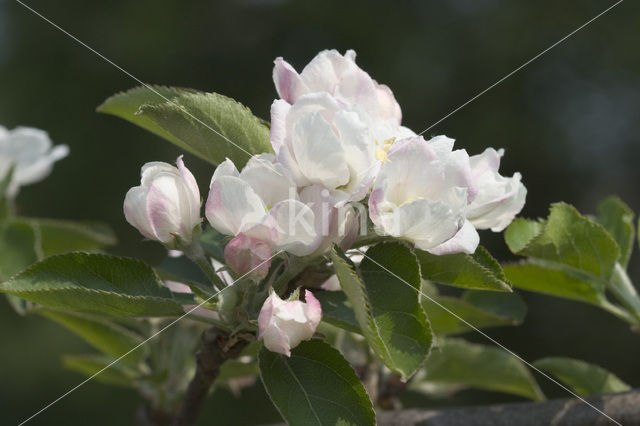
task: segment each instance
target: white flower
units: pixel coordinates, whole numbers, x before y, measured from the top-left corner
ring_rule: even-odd
[[[490,229],[495,232],[499,232],[505,229],[522,209],[524,205],[527,192],[526,188],[521,182],[521,174],[516,172],[511,178],[501,176],[498,171],[500,163],[500,159],[505,151],[501,149],[497,151],[492,148],[488,148],[481,154],[470,157],[473,177],[478,188],[478,193],[472,203],[468,206],[467,217],[477,229]]]
[[[406,138],[393,143],[386,152],[386,159],[373,186],[369,201],[370,215],[378,233],[404,239],[413,242],[417,248],[430,251],[449,240],[461,230],[465,224],[465,214],[468,202],[475,197],[476,189],[472,179],[468,154],[463,150],[452,150],[453,140],[439,135],[428,142],[421,137]],[[477,233],[473,230],[465,239],[466,246],[464,251],[473,252],[478,243]]]
[[[376,160],[376,145],[367,125],[355,112],[342,109],[338,101],[326,93],[315,93],[300,97],[293,106],[282,100],[276,100],[273,104],[271,110],[272,125],[271,130],[271,141],[279,162],[287,169],[298,186],[306,186],[318,184],[329,190],[338,201],[359,201],[365,197],[378,170],[380,162]]]
[[[274,155],[262,154],[251,158],[240,173],[231,160],[227,159],[217,167],[211,180],[209,196],[206,205],[206,216],[210,224],[221,233],[234,236],[244,233],[247,237],[266,242],[274,249],[284,250],[296,255],[305,255],[312,251],[309,247],[317,237],[314,227],[314,215],[312,210],[298,199],[297,189],[287,172],[282,166],[274,162]]]
[[[258,317],[259,332],[258,339],[264,341],[264,345],[268,350],[290,356],[291,350],[300,344],[304,340],[309,340],[315,332],[321,320],[322,310],[319,302],[310,291],[305,290],[305,302],[297,300],[289,301],[284,301],[274,292],[265,300]]]
[[[390,120],[399,127],[402,116],[401,110],[391,91],[387,86],[379,84],[364,71],[357,66],[355,62],[356,53],[352,50],[348,50],[344,56],[334,50],[326,50],[321,52],[298,74],[292,66],[281,58],[276,58],[273,73],[273,79],[278,93],[282,99],[290,104],[294,104],[302,95],[319,92],[326,92],[350,110],[360,108],[376,120]]]
[[[279,160],[289,171],[298,186],[320,184],[329,190],[338,203],[361,200],[366,196],[377,173],[386,146],[397,139],[416,135],[410,130],[401,126],[401,110],[388,86],[380,85],[355,64],[355,52],[350,50],[343,56],[333,50],[320,52],[299,75],[287,62],[279,58],[275,60],[274,81],[281,98],[273,102],[271,109],[271,142]]]
[[[476,229],[490,229],[495,232],[499,232],[507,227],[524,206],[527,190],[521,182],[521,175],[516,172],[512,178],[503,177],[498,173],[500,158],[503,154],[503,150],[496,151],[492,148],[488,148],[481,154],[470,157],[470,165],[472,169],[472,177],[477,188],[477,193],[467,207],[465,223],[459,232],[451,239],[428,251],[434,254],[440,255],[458,253],[473,253],[479,242],[479,236]]]
[[[141,171],[141,185],[130,189],[126,195],[124,203],[124,212],[126,220],[140,231],[142,235],[150,239],[159,241],[174,249],[176,236],[186,242],[191,241],[193,230],[201,223],[200,208],[201,202],[199,190],[195,179],[189,170],[185,167],[181,155],[177,160],[177,168],[167,163],[161,162],[151,162],[144,165]]]
[[[323,252],[334,242],[352,243],[357,226],[354,209],[349,206],[335,207],[335,202],[328,192],[322,186],[314,185],[298,189],[286,170],[278,163],[274,163],[274,155],[262,154],[251,158],[240,173],[231,161],[227,160],[218,166],[211,181],[210,191],[206,206],[206,216],[211,225],[221,233],[236,236],[243,234],[251,243],[238,241],[237,248],[243,247],[246,251],[256,247],[260,241],[266,243],[274,250],[283,250],[298,256],[306,256]],[[252,254],[234,251],[233,255],[251,258]],[[261,255],[254,259],[256,266]]]
[[[7,189],[7,197],[14,198],[18,194],[20,187],[40,181],[50,174],[53,167],[53,163],[67,156],[69,152],[68,145],[58,145],[54,147],[46,131],[28,127],[19,127],[10,131],[0,125],[0,180],[4,180],[13,166],[13,175]]]

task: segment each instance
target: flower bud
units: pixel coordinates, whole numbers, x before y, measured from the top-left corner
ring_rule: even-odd
[[[259,332],[258,339],[264,340],[265,347],[270,350],[287,356],[291,356],[291,349],[296,347],[301,341],[310,339],[315,332],[321,320],[322,310],[319,302],[310,291],[305,290],[305,303],[299,300],[287,301],[281,300],[275,292],[268,297],[263,305],[258,318]]]
[[[141,185],[132,188],[127,192],[124,203],[124,213],[127,221],[149,239],[159,241],[171,248],[175,248],[176,238],[180,238],[184,242],[191,242],[193,231],[201,222],[200,211],[200,193],[195,179],[189,170],[185,167],[181,155],[177,160],[177,168],[164,162],[151,162],[144,165],[141,171]]]
[[[272,253],[269,244],[259,239],[250,237],[243,233],[240,233],[227,244],[224,250],[225,263],[230,266],[232,270],[240,276],[249,275],[252,277],[259,279],[265,278],[269,270]]]

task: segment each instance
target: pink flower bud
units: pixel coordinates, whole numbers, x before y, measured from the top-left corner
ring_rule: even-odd
[[[249,274],[253,277],[260,279],[264,278],[268,273],[271,261],[272,253],[269,244],[259,239],[248,237],[245,233],[240,233],[227,244],[224,250],[225,263],[230,266],[232,270],[241,276]]]
[[[321,305],[309,290],[305,290],[305,303],[299,300],[287,301],[280,299],[276,293],[272,293],[266,300],[263,305],[258,318],[259,332],[258,339],[264,340],[264,344],[267,349],[287,356],[291,356],[291,349],[296,347],[301,341],[311,339],[321,321],[322,313]]]
[[[177,236],[186,241],[191,241],[193,229],[201,223],[200,210],[201,201],[199,190],[195,179],[189,170],[185,167],[181,155],[177,160],[177,168],[164,162],[153,162],[145,164],[141,171],[141,185],[132,188],[127,192],[124,203],[124,213],[127,221],[141,232],[147,238],[172,246]]]

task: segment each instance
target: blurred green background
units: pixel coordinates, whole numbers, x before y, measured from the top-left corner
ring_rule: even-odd
[[[390,86],[403,109],[404,124],[420,132],[609,6],[615,1],[567,1],[459,0],[437,1],[300,1],[274,0],[205,1],[154,0],[96,2],[25,0],[27,4],[145,82],[189,87],[226,94],[246,104],[259,116],[267,118],[275,92],[271,80],[272,60],[281,55],[300,70],[317,52],[325,48],[356,49],[359,64],[377,80]],[[549,203],[565,199],[584,212],[594,212],[597,200],[615,192],[636,211],[640,211],[640,3],[626,0],[613,10],[432,129],[427,134],[447,134],[474,155],[489,146],[506,148],[503,173],[522,172],[529,193],[524,216],[545,216]],[[151,160],[173,161],[181,153],[168,143],[117,118],[95,113],[95,107],[111,94],[135,86],[136,82],[13,0],[0,0],[0,124],[10,128],[23,124],[48,130],[54,141],[70,145],[71,156],[57,164],[49,180],[23,189],[17,201],[23,214],[32,216],[105,221],[114,228],[121,242],[113,253],[157,259],[163,251],[156,245],[142,242],[140,235],[123,220],[122,201],[127,188],[138,184],[140,165]],[[630,384],[640,387],[640,337],[615,318],[589,306],[525,293],[530,311],[522,327],[491,330],[489,334],[530,361],[546,355],[575,357],[607,367]],[[0,306],[0,414],[2,424],[16,424],[84,379],[62,369],[60,355],[88,351],[84,343],[58,326],[39,317],[20,318],[3,302]],[[134,393],[91,382],[36,418],[30,424],[98,425],[131,424],[137,401]],[[246,394],[251,408],[239,410],[232,395],[220,391],[208,403],[206,424],[253,424],[277,421],[279,417],[269,405],[260,386]],[[189,154],[185,159],[205,192],[213,168]],[[480,403],[511,400],[500,394],[465,392],[449,403]],[[482,240],[500,259],[510,259],[500,236],[485,234]],[[640,283],[640,254],[632,257],[631,278]],[[407,404],[433,406],[443,403],[407,397]],[[565,396],[561,390],[542,381],[548,396]]]

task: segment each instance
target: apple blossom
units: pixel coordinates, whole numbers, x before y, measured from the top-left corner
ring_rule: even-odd
[[[234,272],[241,276],[250,275],[258,279],[266,277],[271,263],[270,260],[272,254],[270,246],[265,242],[255,238],[249,237],[243,233],[240,233],[225,245],[224,254],[225,262],[229,265]]]
[[[193,230],[201,223],[200,209],[201,203],[199,190],[194,177],[184,164],[181,155],[177,160],[177,168],[165,162],[151,162],[144,165],[141,171],[141,185],[132,188],[127,192],[124,203],[124,212],[126,220],[140,231],[142,235],[150,239],[159,241],[171,248],[176,248],[176,237],[188,244],[192,239]]]
[[[355,112],[342,109],[338,101],[326,93],[315,93],[301,96],[293,106],[282,100],[276,100],[273,104],[271,110],[272,125],[271,130],[271,141],[278,160],[290,173],[297,186],[321,185],[329,190],[337,201],[359,201],[365,197],[379,168],[379,162],[376,158],[375,140],[366,123]]]
[[[280,57],[276,59],[273,74],[273,79],[278,93],[283,100],[290,104],[294,104],[303,95],[320,92],[326,92],[350,110],[360,107],[369,115],[375,119],[390,120],[399,126],[402,116],[400,107],[396,101],[391,91],[387,86],[379,84],[364,71],[357,66],[355,62],[356,52],[350,49],[343,56],[335,50],[325,50],[316,55],[314,59],[298,74],[292,66]]]
[[[69,152],[68,145],[60,145],[52,146],[52,142],[47,132],[32,127],[18,127],[10,131],[0,125],[0,180],[4,180],[9,172],[13,167],[13,174],[7,188],[7,197],[14,198],[18,194],[20,187],[40,181],[50,174],[53,167],[53,163],[67,156]]]
[[[475,197],[476,189],[472,178],[468,155],[464,150],[452,150],[453,140],[439,135],[428,142],[421,137],[405,138],[394,143],[386,149],[386,159],[375,181],[369,201],[370,215],[378,233],[408,240],[414,243],[418,248],[429,251],[450,239],[465,225],[465,214],[468,202]],[[473,251],[478,242],[474,228],[468,239],[468,247],[466,251]]]
[[[473,177],[478,187],[478,193],[474,200],[468,205],[467,216],[476,229],[490,229],[495,232],[499,232],[505,229],[522,209],[524,205],[527,191],[525,187],[521,182],[521,174],[516,172],[511,178],[501,176],[498,172],[501,158],[505,151],[501,149],[497,151],[492,148],[487,148],[483,153],[470,157]]]
[[[305,290],[305,302],[298,300],[283,300],[274,292],[266,299],[260,311],[258,319],[259,332],[258,339],[264,341],[264,345],[268,350],[290,356],[292,349],[299,345],[301,341],[311,339],[321,321],[322,311],[319,301],[314,297],[312,292]]]
[[[521,182],[521,175],[516,172],[512,178],[505,178],[498,173],[500,158],[503,154],[503,150],[496,151],[492,148],[488,148],[481,154],[473,156],[469,159],[472,170],[472,177],[477,188],[477,193],[467,206],[466,220],[463,226],[457,234],[449,240],[429,250],[431,253],[439,255],[463,252],[468,253],[473,253],[479,242],[479,236],[476,229],[491,229],[495,232],[501,231],[508,226],[524,205],[527,190]]]
[[[281,98],[272,103],[271,114],[271,142],[280,162],[288,169],[298,186],[320,184],[329,189],[338,203],[357,201],[365,198],[378,171],[380,159],[380,148],[397,139],[416,135],[410,130],[401,126],[401,110],[388,86],[380,85],[355,64],[355,51],[349,50],[344,56],[333,50],[320,52],[299,75],[282,57],[275,60],[274,81]]]
[[[308,255],[309,246],[317,237],[314,227],[314,215],[310,208],[298,199],[297,189],[287,172],[280,164],[274,163],[274,155],[262,154],[251,158],[240,173],[231,160],[227,159],[217,167],[211,180],[209,196],[206,205],[206,216],[210,224],[221,233],[234,236],[243,233],[255,242],[260,239],[274,249],[287,251],[297,255]]]

